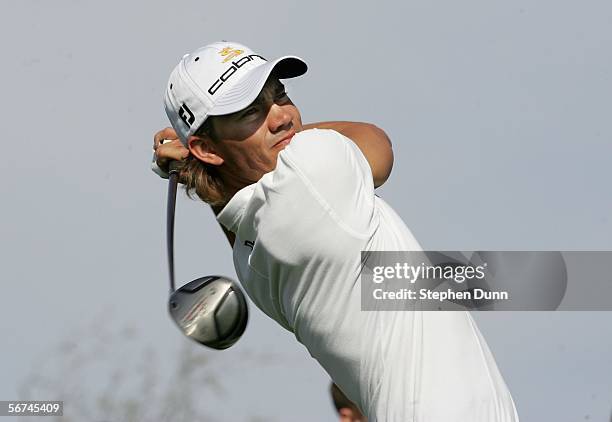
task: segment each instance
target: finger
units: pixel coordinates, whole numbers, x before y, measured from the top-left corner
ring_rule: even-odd
[[[173,139],[175,140],[167,139],[161,139],[158,143],[154,144],[153,150],[155,155],[156,154],[160,146],[168,144],[173,143],[176,145],[181,145],[182,147],[182,144],[179,139]]]
[[[189,150],[184,147],[177,139],[168,143],[160,144],[156,151],[156,155],[158,163],[164,163],[168,160],[181,160],[185,158],[189,155]]]
[[[170,127],[167,127],[157,132],[154,136],[154,149],[157,149],[162,140],[166,139],[175,140],[173,139],[178,139],[178,137],[174,129]]]
[[[155,151],[156,153],[164,145],[164,151],[180,150],[184,156],[188,155],[189,151],[182,143],[180,139],[172,139],[174,140],[166,139],[162,139],[158,145]]]

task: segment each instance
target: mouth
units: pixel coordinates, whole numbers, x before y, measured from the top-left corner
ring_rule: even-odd
[[[292,138],[295,134],[295,130],[291,130],[289,133],[273,145],[272,148],[283,147],[287,146],[290,143]]]

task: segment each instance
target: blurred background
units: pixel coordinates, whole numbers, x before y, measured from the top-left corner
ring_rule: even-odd
[[[612,127],[608,124],[612,102],[612,4],[604,1],[383,1],[360,5],[347,1],[281,1],[232,3],[200,1],[157,2],[5,0],[0,4],[3,96],[0,106],[3,132],[0,237],[2,278],[0,399],[65,400],[65,421],[336,421],[328,392],[328,377],[295,339],[251,305],[251,321],[242,340],[226,352],[213,352],[191,343],[175,328],[166,311],[167,275],[164,246],[166,183],[149,171],[153,133],[167,124],[161,98],[169,73],[183,54],[218,39],[241,41],[268,58],[285,54],[299,54],[311,67],[305,76],[286,85],[305,122],[340,119],[372,122],[385,129],[394,143],[395,165],[391,178],[378,193],[396,209],[425,248],[440,250],[612,250],[611,190]],[[514,398],[522,421],[609,421],[612,407],[612,312],[506,312],[475,315]],[[177,279],[185,282],[205,274],[218,273],[235,276],[229,248],[209,209],[180,195],[177,212]]]

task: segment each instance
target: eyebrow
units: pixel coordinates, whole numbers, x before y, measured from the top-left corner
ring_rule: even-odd
[[[279,82],[275,84],[271,88],[271,92],[275,95],[285,91],[285,87],[279,80]],[[249,106],[254,105],[259,105],[263,103],[264,102],[265,94],[264,90],[262,90],[262,91],[257,97]]]
[[[236,116],[243,116],[241,115],[247,111],[250,107],[262,105],[264,102],[265,94],[263,88],[261,93],[257,96],[255,100],[242,110],[235,113]],[[276,95],[286,90],[285,86],[279,80],[271,89],[273,94]]]

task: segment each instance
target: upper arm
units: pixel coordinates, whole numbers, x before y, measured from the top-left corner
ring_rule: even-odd
[[[332,129],[342,134],[354,142],[359,148],[365,157],[371,169],[374,185],[378,187],[385,183],[391,172],[393,165],[393,155],[392,144],[389,138],[383,130],[372,124],[366,123],[339,121],[333,121],[329,122],[322,122],[305,125],[304,129],[318,128],[321,129]]]

